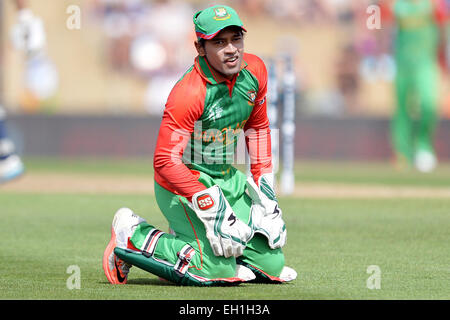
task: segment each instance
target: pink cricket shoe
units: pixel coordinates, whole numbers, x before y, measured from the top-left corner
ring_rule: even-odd
[[[114,254],[114,248],[118,247],[121,248],[127,248],[127,243],[137,225],[145,220],[133,213],[133,211],[127,208],[121,208],[116,213],[113,220],[111,230],[111,237],[103,255],[103,269],[108,280],[112,284],[127,284],[127,278],[131,265],[120,259]]]

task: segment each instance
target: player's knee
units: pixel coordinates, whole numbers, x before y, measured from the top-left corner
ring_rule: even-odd
[[[211,279],[226,278],[230,278],[235,277],[236,271],[236,262],[234,258],[229,258],[214,256],[206,258],[203,256],[202,267],[200,270],[198,267],[196,271],[191,269],[190,273],[191,272],[201,276]]]
[[[252,240],[251,247],[244,252],[244,256],[239,258],[244,262],[247,263],[256,268],[271,276],[278,277],[280,274],[285,264],[285,257],[281,249],[271,249],[268,247],[267,240],[264,236],[257,234]]]
[[[275,249],[277,250],[273,250],[260,261],[260,265],[261,265],[263,271],[269,275],[278,277],[280,275],[283,268],[285,264],[285,257],[281,249]]]

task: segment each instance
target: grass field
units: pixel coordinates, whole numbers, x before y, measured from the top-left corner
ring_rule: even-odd
[[[220,288],[187,288],[160,282],[155,276],[136,268],[131,269],[128,286],[113,286],[108,283],[101,267],[102,254],[110,235],[110,226],[114,211],[126,205],[164,231],[168,225],[156,205],[150,186],[146,192],[144,183],[137,192],[133,192],[133,186],[147,180],[152,185],[151,162],[142,160],[88,160],[26,159],[27,175],[16,181],[0,186],[0,231],[2,242],[0,250],[0,299],[184,299],[247,299],[303,300],[309,299],[450,299],[450,198],[446,195],[450,188],[450,167],[444,164],[434,173],[426,175],[410,171],[400,173],[387,164],[323,163],[298,162],[296,169],[296,179],[302,187],[293,197],[280,197],[280,203],[288,229],[288,242],[284,249],[287,264],[298,271],[298,280],[282,285],[243,284],[238,287]],[[340,197],[329,192],[308,194],[307,188],[325,184],[329,188],[343,188],[349,185],[349,190],[366,189],[367,193],[353,197],[348,193]],[[69,290],[66,282],[71,276],[69,266],[78,266],[81,277],[80,289]],[[370,196],[371,187],[415,191],[399,196],[394,195]],[[367,283],[372,275],[368,266],[378,266],[380,289],[369,289]],[[27,187],[34,176],[34,188]],[[93,187],[101,179],[105,185]],[[131,186],[126,189],[119,189],[128,182]],[[428,191],[425,197],[419,196],[424,189]],[[57,176],[63,184],[55,186]],[[71,182],[78,179],[78,189]]]

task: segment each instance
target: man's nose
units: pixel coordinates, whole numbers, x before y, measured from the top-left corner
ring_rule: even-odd
[[[228,53],[235,53],[237,49],[233,44],[232,42],[229,42],[225,48],[225,52]]]

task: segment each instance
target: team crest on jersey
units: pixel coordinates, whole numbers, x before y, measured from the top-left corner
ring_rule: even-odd
[[[248,104],[252,106],[256,105],[255,104],[256,96],[257,96],[256,91],[252,90],[248,91],[247,94],[249,99]]]
[[[219,7],[214,9],[215,15],[214,19],[217,20],[225,20],[230,18],[231,16],[226,10],[224,7]]]

